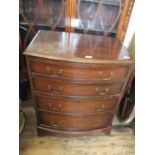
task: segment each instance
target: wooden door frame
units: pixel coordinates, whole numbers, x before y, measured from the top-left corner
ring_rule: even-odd
[[[124,9],[123,9],[119,25],[117,35],[116,37],[122,42],[124,41],[128,26],[131,14],[134,4],[135,0],[125,0],[125,2]]]

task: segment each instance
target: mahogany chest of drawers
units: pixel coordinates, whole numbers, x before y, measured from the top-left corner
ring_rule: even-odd
[[[24,53],[26,56],[28,70],[31,88],[37,120],[37,125],[38,135],[52,135],[56,134],[77,136],[94,134],[102,132],[107,134],[111,132],[112,121],[129,79],[131,72],[131,65],[134,63],[128,52],[118,39],[114,38],[90,35],[63,32],[39,31],[30,44]]]

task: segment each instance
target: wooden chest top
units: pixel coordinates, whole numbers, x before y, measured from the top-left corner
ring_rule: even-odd
[[[57,32],[41,30],[36,35],[25,51],[24,54],[31,56],[33,56],[50,59],[57,60],[76,62],[81,62],[98,63],[102,62],[107,63],[131,63],[132,59],[128,51],[127,50],[121,43],[117,38],[105,37],[101,36],[97,36],[85,34],[70,33],[64,32]]]

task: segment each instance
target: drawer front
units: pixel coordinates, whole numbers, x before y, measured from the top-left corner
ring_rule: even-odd
[[[71,68],[71,66],[67,66],[61,65],[62,66],[49,64],[47,63],[43,63],[39,62],[31,61],[31,69],[32,73],[40,74],[42,75],[46,75],[56,79],[67,78],[78,80],[95,80],[106,81],[121,80],[125,78],[127,74],[128,70],[129,69],[125,66],[115,67],[103,67],[105,66],[97,67],[82,67],[78,66],[78,64],[75,66],[74,64]]]
[[[114,110],[116,105],[117,99],[117,97],[109,98],[95,99],[91,98],[80,98],[74,99],[67,97],[69,98],[51,97],[39,96],[35,96],[36,101],[38,109],[42,110],[46,110],[51,111],[63,113],[94,113],[103,112],[111,110]]]
[[[110,95],[119,94],[122,86],[122,83],[106,84],[86,84],[72,83],[68,83],[61,81],[49,79],[50,78],[35,77],[34,79],[33,77],[34,90],[41,92],[48,93],[52,95],[58,95],[75,96],[99,96]]]
[[[57,114],[44,112],[40,112],[39,115],[40,125],[50,127],[50,128],[72,130],[83,130],[99,128],[104,127],[111,125],[114,114],[112,113],[105,113],[96,115],[78,116],[71,116],[63,114]]]

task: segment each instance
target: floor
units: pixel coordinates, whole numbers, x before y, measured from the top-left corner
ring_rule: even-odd
[[[37,136],[35,123],[36,122],[35,117],[35,113],[32,104],[28,104],[26,103],[23,108],[27,116],[26,125],[21,135],[20,136],[20,155],[134,155],[135,147],[135,141],[133,131],[130,127],[118,126],[115,122],[112,131],[111,136],[99,135],[95,136],[77,137],[49,137],[47,136],[43,137],[39,137]]]

